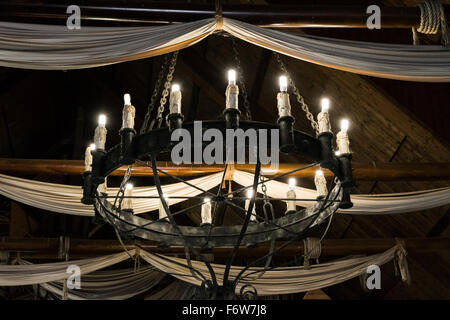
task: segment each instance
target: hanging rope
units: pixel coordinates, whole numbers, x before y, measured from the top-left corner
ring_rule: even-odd
[[[420,24],[417,30],[414,26],[412,29],[413,39],[414,46],[419,44],[419,37],[418,33],[429,34],[437,34],[440,27],[441,31],[441,43],[446,46],[450,44],[450,37],[446,20],[444,9],[442,5],[439,0],[426,0],[425,2],[417,4],[421,13]]]
[[[403,282],[404,282],[409,285],[411,283],[411,279],[409,271],[408,263],[406,258],[407,254],[407,251],[403,248],[405,248],[405,244],[404,240],[398,239],[396,239],[397,244],[399,248],[398,249],[395,254],[394,264],[396,276],[400,275]]]
[[[307,238],[303,240],[304,246],[304,268],[309,270],[310,266],[310,259],[316,259],[316,263],[319,263],[319,258],[321,254],[321,240],[318,238],[307,237]]]

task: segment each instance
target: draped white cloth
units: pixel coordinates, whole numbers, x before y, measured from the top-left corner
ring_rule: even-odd
[[[77,215],[90,216],[94,215],[93,206],[81,204],[82,191],[81,187],[43,182],[19,178],[0,174],[0,194],[18,202],[53,212]],[[350,195],[354,205],[351,209],[339,209],[339,212],[350,214],[387,214],[413,212],[446,205],[450,203],[450,188],[437,189],[393,194],[362,195],[354,194]],[[201,191],[184,183],[181,182],[162,186],[163,192],[173,196],[182,196],[190,197],[200,195]],[[134,198],[133,202],[134,212],[137,214],[159,209],[159,198]],[[223,173],[216,173],[188,181],[203,190],[209,190],[220,184]],[[286,198],[286,193],[288,189],[288,184],[273,180],[266,183],[268,196],[274,198]],[[249,186],[253,184],[253,174],[241,171],[235,170],[233,176],[234,181],[243,186]],[[297,199],[316,199],[317,194],[315,190],[299,187],[295,188]],[[133,190],[133,196],[148,196],[157,197],[158,193],[155,187],[138,187]],[[304,207],[311,207],[312,201],[299,201],[295,204]],[[108,195],[116,196],[117,188],[108,188]],[[171,205],[186,200],[178,198],[169,199]],[[262,193],[260,184],[257,191]]]
[[[156,270],[152,267],[146,266],[135,272],[135,269],[118,269],[114,270],[98,271],[85,275],[81,277],[80,289],[68,289],[67,296],[68,300],[122,300],[130,298],[149,290],[158,284],[166,275],[161,272]],[[63,295],[63,285],[61,280],[60,282],[43,283],[39,285],[48,291],[53,293],[60,297]]]
[[[288,294],[308,291],[322,288],[332,286],[358,276],[367,272],[367,267],[374,265],[380,266],[395,258],[398,250],[403,250],[402,246],[396,246],[382,253],[369,256],[350,258],[311,266],[309,270],[301,266],[289,267],[282,267],[267,271],[258,279],[256,279],[260,274],[251,272],[263,270],[265,268],[257,267],[250,267],[244,274],[244,279],[239,282],[236,289],[236,293],[239,293],[241,287],[246,284],[250,284],[256,288],[258,295],[271,295]],[[201,285],[201,281],[193,277],[189,269],[178,264],[186,265],[186,259],[167,257],[164,259],[159,255],[146,252],[141,252],[141,257],[149,263],[156,267],[160,270],[168,273],[179,279],[198,286]],[[200,271],[210,281],[211,277],[204,262],[198,261],[192,261],[192,265],[194,269]],[[215,273],[219,284],[223,283],[224,265],[212,264]],[[230,270],[230,280],[232,280],[239,274],[243,267],[237,266],[232,266]]]
[[[68,266],[75,265],[80,268],[81,276],[116,264],[130,258],[129,254],[133,255],[135,254],[135,249],[129,251],[129,253],[125,252],[94,258],[70,261],[51,263],[38,264],[20,265],[0,265],[0,286],[12,286],[29,285],[57,281],[66,279],[73,274],[67,272]]]
[[[39,264],[9,265],[0,265],[0,286],[14,286],[40,284],[45,288],[57,294],[62,294],[60,283],[54,283],[68,278],[72,274],[67,272],[67,266],[76,265],[81,268],[82,287],[81,291],[71,290],[68,295],[69,299],[124,299],[132,295],[131,287],[140,292],[145,291],[145,285],[154,286],[160,279],[157,275],[140,273],[136,274],[124,273],[119,270],[108,272],[102,275],[94,274],[90,277],[84,276],[95,271],[122,262],[130,257],[126,252],[101,257],[64,262]],[[243,278],[237,285],[236,292],[239,293],[241,287],[246,284],[251,284],[257,289],[258,295],[272,295],[287,294],[308,291],[331,286],[345,281],[367,272],[367,267],[374,265],[380,266],[388,262],[397,256],[406,254],[402,246],[398,245],[382,253],[361,257],[352,257],[321,264],[311,265],[309,270],[301,266],[287,267],[281,267],[267,271],[260,277],[260,273],[253,273],[264,269],[260,267],[250,267],[244,274]],[[193,277],[187,266],[185,259],[170,257],[151,253],[141,250],[140,257],[154,267],[183,281],[196,285],[201,285],[201,281]],[[204,262],[198,261],[192,261],[193,268],[201,273],[206,279],[212,280]],[[222,284],[225,265],[212,264],[218,283]],[[232,266],[230,270],[230,280],[234,279],[244,267],[238,266]],[[132,250],[129,254],[134,255],[136,250]],[[148,297],[155,300],[158,296]],[[166,291],[162,296],[168,295]]]
[[[35,207],[54,212],[77,215],[90,216],[94,216],[94,210],[92,205],[85,205],[81,203],[82,193],[82,187],[76,186],[66,185],[42,182],[14,177],[6,175],[0,174],[0,194],[13,200]],[[167,193],[171,196],[182,196],[191,197],[201,194],[201,191],[184,183],[181,182],[162,186],[163,193]],[[137,214],[158,209],[159,203],[159,198],[133,198],[133,204],[134,212]],[[220,183],[222,177],[222,173],[216,173],[210,175],[190,180],[189,182],[201,189],[208,190],[216,186]],[[158,193],[155,187],[137,187],[133,189],[133,196],[138,196],[157,197]],[[118,188],[108,188],[108,195],[113,196],[117,194]],[[186,200],[178,198],[168,199],[171,205]]]
[[[224,17],[219,24],[214,18],[174,25],[139,27],[83,27],[79,30],[69,30],[64,26],[0,22],[0,66],[34,69],[59,70],[87,68],[156,56],[187,47],[205,38],[217,29],[221,29],[242,40],[302,60],[341,70],[372,76],[412,81],[446,82],[450,81],[450,48],[441,46],[419,45],[397,45],[351,41],[309,36],[301,36],[263,28]]]
[[[418,211],[446,205],[450,203],[450,188],[436,189],[403,193],[387,194],[352,194],[351,199],[354,205],[351,209],[339,209],[338,212],[350,214],[359,214],[363,215],[374,214],[388,214]],[[289,188],[288,184],[273,180],[265,183],[267,187],[267,196],[274,198],[286,198],[286,193]],[[245,186],[252,185],[254,176],[253,174],[237,170],[235,170],[233,180],[239,184]],[[317,191],[296,186],[295,190],[297,199],[316,199],[317,195]],[[311,201],[296,201],[297,206],[307,207],[311,205]],[[261,185],[258,185],[258,192],[262,193]]]
[[[213,18],[192,22],[165,26],[137,27],[82,27],[78,30],[68,30],[66,26],[16,23],[10,22],[0,22],[0,66],[33,69],[56,70],[78,69],[112,64],[127,61],[140,59],[163,54],[181,49],[197,42],[207,36],[215,30],[215,22]]]
[[[411,81],[450,82],[450,48],[436,45],[408,45],[386,44],[344,40],[313,36],[300,36],[256,26],[239,21],[224,18],[223,30],[242,40],[298,59],[345,71],[377,77]]]

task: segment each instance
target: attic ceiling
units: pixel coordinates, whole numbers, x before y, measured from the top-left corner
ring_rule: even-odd
[[[153,58],[89,69],[69,71],[43,71],[0,68],[0,158],[56,159],[83,159],[85,144],[91,140],[96,124],[96,115],[103,112],[108,118],[108,144],[112,145],[118,142],[124,93],[130,93],[136,110],[136,129],[141,126],[163,57]],[[326,95],[332,102],[332,127],[337,129],[339,119],[345,116],[351,121],[351,142],[354,162],[450,162],[450,127],[447,122],[450,117],[450,87],[448,83],[420,83],[374,78],[331,69],[286,57],[282,57],[313,114],[318,113],[320,99]],[[191,47],[180,51],[174,79],[183,89],[183,111],[187,121],[219,118],[224,108],[225,72],[235,64],[230,38],[214,35]],[[406,299],[450,299],[450,252],[444,253],[408,254],[408,261],[413,283],[408,286],[395,279],[392,264],[384,268],[383,288],[375,292],[364,292],[357,278],[323,290],[333,299],[361,298]],[[334,239],[450,237],[449,206],[413,213],[379,216],[362,216],[336,215],[326,238]],[[19,237],[56,237],[62,235],[85,239],[95,226],[86,218],[54,214],[1,198],[0,214],[9,217],[9,225],[0,224],[0,236]],[[237,40],[238,48],[253,119],[274,122],[277,117],[276,103],[277,79],[281,71],[273,54],[266,50]],[[389,30],[341,29],[315,29],[285,30],[330,37],[378,42],[412,43],[411,31],[403,29]],[[385,193],[404,192],[449,186],[449,181],[426,182],[420,181],[358,182],[353,193]],[[291,98],[296,129],[312,134],[311,128],[300,106]],[[81,184],[81,178],[70,176],[41,176],[26,177],[45,181],[70,184]],[[104,226],[92,235],[93,239],[115,239],[110,226]],[[230,209],[224,215],[225,223],[239,222],[239,214]],[[384,5],[411,6],[419,2],[420,1],[380,1]],[[199,224],[199,212],[189,212],[185,222]],[[253,4],[265,4],[273,1],[238,1]],[[424,40],[432,43],[437,40],[430,36]],[[344,4],[362,3],[348,0]],[[178,206],[190,206],[189,201]],[[297,1],[281,1],[293,4]],[[326,1],[329,5],[338,1]]]

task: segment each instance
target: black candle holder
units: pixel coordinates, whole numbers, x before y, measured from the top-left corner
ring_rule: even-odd
[[[179,113],[169,113],[167,117],[167,121],[166,119],[170,132],[171,132],[177,129],[182,128],[184,118],[183,114]]]
[[[92,164],[92,176],[91,181],[95,188],[100,184],[104,183],[106,177],[101,174],[103,172],[104,159],[107,153],[105,150],[99,149],[94,149],[96,150],[91,150],[91,153],[93,157]]]
[[[238,109],[232,108],[226,108],[223,113],[225,117],[226,127],[226,129],[237,129],[239,126],[239,118],[241,113]]]
[[[318,139],[320,143],[321,151],[320,149],[321,155],[321,159],[320,166],[323,168],[329,169],[333,171],[338,168],[338,162],[335,157],[333,153],[332,143],[334,135],[330,132],[323,132],[318,134]]]
[[[294,138],[293,124],[295,120],[294,117],[290,116],[284,116],[279,118],[277,122],[279,126],[280,133],[279,138],[280,136],[280,144],[279,148],[281,152],[285,153],[289,153],[295,149]]]
[[[132,142],[134,137],[136,134],[136,130],[132,128],[123,128],[121,129],[120,129],[119,133],[121,137],[120,152],[121,162],[126,165],[130,165],[134,163],[136,161],[133,157],[134,151],[132,150],[133,146]]]
[[[92,176],[92,172],[90,171],[85,171],[82,176],[83,176],[83,196],[81,200],[82,203],[87,205],[91,205],[94,203],[93,192]]]

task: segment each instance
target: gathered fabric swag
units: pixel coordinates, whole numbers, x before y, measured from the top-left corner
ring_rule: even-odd
[[[81,270],[81,288],[67,291],[67,299],[125,299],[149,289],[157,284],[161,279],[161,273],[152,268],[157,269],[187,283],[200,286],[201,281],[193,277],[184,259],[160,255],[140,250],[139,257],[149,263],[153,268],[144,267],[139,270],[114,270],[102,272],[93,272],[130,259],[129,255],[125,252],[94,258],[62,262],[35,264],[24,262],[18,265],[0,265],[0,286],[14,286],[40,284],[47,290],[59,295],[64,295],[62,282],[72,274],[67,272],[68,265],[78,265]],[[407,270],[405,259],[406,252],[401,245],[397,245],[382,253],[368,256],[350,257],[325,263],[312,265],[307,268],[303,266],[281,267],[263,272],[264,268],[258,267],[251,267],[245,271],[242,279],[238,284],[236,290],[238,294],[242,285],[249,284],[255,287],[259,295],[277,295],[309,291],[334,285],[359,276],[366,273],[369,266],[374,265],[380,266],[395,259],[396,267],[403,271],[401,280],[408,281],[402,276]],[[206,279],[211,280],[211,276],[203,261],[191,261],[193,267]],[[218,283],[222,282],[225,265],[212,264]],[[232,265],[229,278],[234,279],[244,267]],[[150,295],[147,299],[155,299],[168,298],[169,292],[165,291],[158,294]],[[137,251],[131,250],[130,254],[135,255]]]
[[[13,200],[38,208],[53,212],[85,216],[94,216],[94,206],[81,204],[82,192],[82,187],[76,186],[50,183],[26,179],[0,174],[0,194]],[[385,194],[352,194],[353,207],[349,209],[338,209],[339,213],[368,215],[373,214],[388,214],[412,212],[423,210],[446,205],[450,203],[450,187],[444,188],[403,193]],[[158,192],[155,186],[148,187],[136,187],[133,191],[133,196],[150,196],[155,198],[133,198],[133,207],[136,214],[157,210],[159,206]],[[176,197],[191,197],[201,195],[201,191],[182,182],[162,186],[163,193]],[[190,184],[204,190],[209,190],[219,185],[223,174],[221,172],[189,180]],[[316,190],[296,186],[295,191],[298,199],[304,199],[296,201],[297,206],[308,207],[317,196]],[[284,198],[288,189],[288,184],[273,180],[265,183],[267,187],[267,196],[274,198]],[[252,185],[254,177],[251,173],[235,170],[233,176],[234,181],[243,186]],[[117,195],[118,188],[107,188],[108,195],[113,196]],[[169,204],[172,205],[185,200],[181,198],[169,198]],[[261,185],[258,185],[258,192],[262,193]]]
[[[215,20],[211,18],[192,22],[162,26],[132,27],[83,27],[78,30],[68,30],[65,26],[0,22],[0,66],[30,69],[57,70],[65,70],[95,67],[156,56],[185,48],[199,42],[218,29],[242,40],[294,58],[332,68],[364,75],[385,78],[412,81],[437,82],[450,82],[450,47],[435,45],[409,45],[373,43],[304,35],[295,35],[275,30],[263,28],[239,21],[227,18]]]

